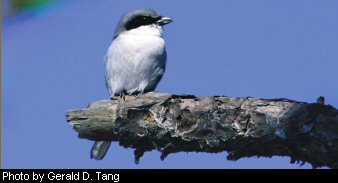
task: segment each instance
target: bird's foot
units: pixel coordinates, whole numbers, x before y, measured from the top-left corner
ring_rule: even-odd
[[[124,89],[122,92],[121,90],[120,97],[123,101],[125,101],[126,91]]]
[[[135,98],[141,95],[143,92],[137,91],[138,92],[134,92],[133,95]]]

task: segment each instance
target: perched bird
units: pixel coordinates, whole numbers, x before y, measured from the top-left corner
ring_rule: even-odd
[[[128,95],[132,95],[154,91],[157,85],[161,79],[165,71],[167,57],[165,47],[165,42],[163,38],[163,26],[173,21],[170,18],[162,16],[154,10],[148,9],[140,9],[123,14],[116,27],[113,40],[109,48],[105,58],[106,66],[106,85],[109,90],[110,97]],[[112,141],[96,141],[93,146],[91,152],[91,158],[101,160],[105,155]]]

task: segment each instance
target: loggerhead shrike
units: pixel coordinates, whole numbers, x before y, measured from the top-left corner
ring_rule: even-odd
[[[113,40],[109,48],[105,58],[106,68],[106,85],[109,90],[110,97],[128,95],[132,95],[154,91],[157,85],[161,79],[165,71],[166,61],[166,57],[165,42],[163,38],[163,26],[173,21],[170,18],[162,16],[155,11],[150,9],[140,9],[126,13],[122,16],[116,27]],[[112,141],[96,141],[93,146],[91,152],[91,158],[101,160],[105,155]]]

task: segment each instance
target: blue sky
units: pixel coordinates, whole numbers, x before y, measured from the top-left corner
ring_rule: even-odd
[[[133,150],[120,147],[115,141],[102,162],[89,159],[89,152],[93,142],[78,138],[71,126],[66,123],[65,115],[67,110],[84,108],[91,102],[108,98],[108,93],[104,83],[104,66],[103,57],[112,39],[115,26],[122,13],[143,7],[152,8],[173,19],[174,23],[165,27],[165,35],[168,58],[166,73],[156,90],[163,92],[179,94],[193,94],[199,96],[224,95],[237,97],[278,98],[283,97],[306,102],[314,102],[318,96],[325,96],[326,102],[338,108],[338,10],[338,1],[332,0],[272,0],[182,1],[175,0],[151,1],[76,0],[70,1],[61,0],[56,4],[52,5],[35,14],[22,14],[13,18],[5,17],[2,23],[2,157],[2,167],[7,168],[299,168],[299,165],[290,165],[288,157],[258,158],[247,158],[234,162],[226,160],[226,153],[211,154],[203,153],[179,153],[170,155],[164,161],[160,161],[160,152],[147,152],[138,165],[134,164]],[[309,163],[300,168],[310,168]]]

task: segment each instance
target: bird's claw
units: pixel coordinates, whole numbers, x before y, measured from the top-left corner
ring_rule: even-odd
[[[124,91],[123,90],[120,94],[120,98],[124,100],[122,101],[125,101],[126,92]]]
[[[141,95],[143,92],[134,92],[133,95],[135,98]]]

